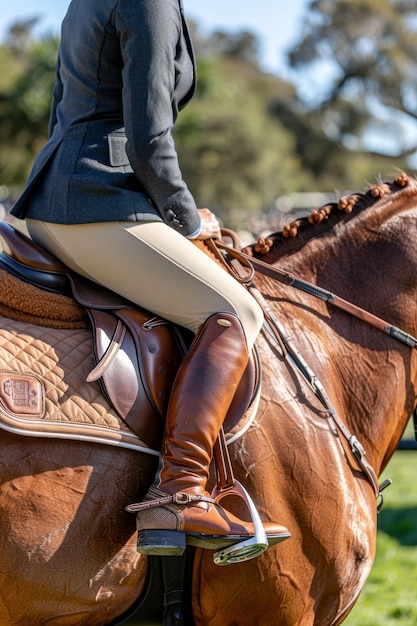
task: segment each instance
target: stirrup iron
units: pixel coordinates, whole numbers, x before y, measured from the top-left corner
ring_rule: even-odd
[[[212,495],[218,504],[222,498],[231,495],[238,495],[244,499],[247,505],[255,530],[255,534],[247,539],[234,544],[216,552],[213,556],[213,560],[216,565],[223,566],[247,561],[257,557],[265,551],[269,546],[268,541],[263,525],[256,508],[251,498],[246,490],[240,483],[236,481],[234,486],[228,490],[215,494],[217,488],[213,491]]]
[[[234,544],[216,552],[213,556],[214,564],[221,566],[244,562],[257,557],[265,551],[269,546],[267,537],[263,525],[256,508],[249,494],[243,486],[235,479],[227,446],[223,429],[222,427],[214,446],[214,457],[217,475],[217,485],[213,490],[211,496],[218,504],[223,497],[232,495],[239,496],[244,500],[250,514],[251,520],[254,524],[255,534],[247,539]]]

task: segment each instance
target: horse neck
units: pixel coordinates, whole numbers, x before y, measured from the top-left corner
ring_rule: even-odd
[[[320,365],[314,355],[313,360],[319,369],[321,382],[334,395],[336,404],[348,427],[365,445],[368,455],[378,471],[384,466],[395,449],[409,416],[414,408],[417,384],[417,362],[413,350],[362,321],[306,295],[297,293],[289,287],[276,286],[271,289],[280,297],[269,302],[278,317],[284,315],[296,338],[304,350],[303,356],[309,361],[309,352],[327,354],[326,365]],[[401,328],[412,335],[416,335],[416,317],[415,312],[417,263],[414,242],[416,214],[412,206],[402,207],[401,213],[392,204],[375,211],[369,210],[356,218],[337,222],[324,229],[321,236],[301,237],[298,242],[283,243],[281,254],[275,254],[272,264],[326,289]],[[270,282],[265,291],[271,296]],[[310,330],[299,333],[303,327]]]
[[[413,335],[417,334],[417,320],[414,312],[417,295],[417,248],[415,244],[417,233],[417,189],[409,197],[398,194],[385,202],[381,201],[360,211],[357,215],[331,216],[324,225],[310,226],[294,239],[285,240],[275,246],[264,260],[334,293],[402,328]]]

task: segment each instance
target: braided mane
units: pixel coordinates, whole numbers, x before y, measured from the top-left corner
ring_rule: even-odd
[[[258,237],[258,242],[245,248],[245,253],[250,254],[266,255],[273,246],[284,240],[296,237],[299,232],[303,232],[310,228],[326,221],[332,215],[338,215],[349,214],[356,210],[360,211],[375,204],[383,198],[387,199],[407,187],[412,187],[417,191],[417,180],[408,176],[405,172],[401,172],[392,182],[379,182],[372,186],[364,192],[357,192],[340,198],[338,202],[325,204],[321,208],[312,210],[311,214],[307,217],[297,219],[285,225],[282,231],[273,233],[267,237]]]

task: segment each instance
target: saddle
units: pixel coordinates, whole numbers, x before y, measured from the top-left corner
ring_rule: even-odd
[[[152,449],[159,450],[162,439],[165,418],[171,390],[178,367],[192,340],[191,333],[143,309],[113,292],[75,273],[24,234],[8,223],[0,222],[0,241],[2,249],[0,256],[0,267],[8,276],[26,284],[28,291],[31,286],[43,291],[45,303],[51,300],[56,310],[56,297],[59,304],[58,311],[52,311],[45,320],[41,313],[45,304],[33,315],[34,303],[16,306],[0,304],[0,314],[16,319],[24,315],[25,321],[46,326],[72,328],[87,326],[91,332],[91,348],[94,359],[94,366],[86,377],[87,382],[98,381],[104,395],[117,414],[140,439]],[[229,432],[236,426],[250,404],[259,381],[256,355],[253,354],[225,421],[225,431]],[[11,402],[9,389],[7,402]]]

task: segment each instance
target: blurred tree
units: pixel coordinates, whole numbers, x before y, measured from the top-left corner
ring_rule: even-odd
[[[252,33],[245,31],[234,33],[228,33],[221,31],[215,31],[212,35],[206,42],[206,49],[213,54],[222,57],[228,57],[237,61],[241,61],[245,63],[249,63],[259,68],[259,43],[257,39]]]
[[[278,95],[288,100],[294,100],[294,91],[292,87],[277,77],[262,72],[252,54],[229,54],[232,44],[218,46],[219,37],[217,32],[201,47],[197,36],[198,80],[199,87],[194,103],[181,114],[175,128],[175,139],[185,180],[201,206],[209,206],[230,226],[236,227],[250,214],[258,213],[269,207],[279,194],[299,189],[303,182],[307,185],[312,182],[308,173],[302,171],[300,161],[295,154],[293,137],[276,118],[270,115],[267,103]],[[210,52],[214,47],[216,51],[214,58]]]
[[[417,6],[414,0],[313,0],[310,4],[299,41],[289,53],[289,60],[296,73],[299,87],[298,96],[310,121],[309,125],[321,130],[329,140],[327,148],[335,141],[355,152],[404,158],[417,151]]]
[[[0,46],[0,182],[9,186],[12,190],[17,190],[23,186],[34,157],[46,139],[58,46],[58,37],[49,34],[36,41],[32,36],[32,30],[37,20],[30,20],[13,25],[6,40],[8,45]]]
[[[190,21],[189,26],[191,31],[193,42],[199,57],[215,59],[229,57],[235,60],[250,64],[260,69],[260,50],[259,41],[255,35],[247,31],[228,32],[220,30],[216,30],[206,37],[202,35],[198,26],[195,22]]]
[[[33,29],[36,25],[38,21],[37,16],[26,20],[18,21],[12,24],[6,36],[5,45],[7,47],[12,51],[14,55],[23,57],[33,43]]]

